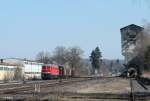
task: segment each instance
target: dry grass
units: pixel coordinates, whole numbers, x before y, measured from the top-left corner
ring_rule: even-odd
[[[100,83],[94,84],[85,88],[86,89],[81,89],[76,92],[85,93],[116,93],[129,92],[130,90],[130,88],[128,80],[124,79],[115,79],[115,80],[108,82],[104,83]]]

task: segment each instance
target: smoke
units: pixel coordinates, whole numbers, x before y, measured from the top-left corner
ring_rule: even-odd
[[[149,34],[150,36],[150,23],[148,22],[146,22],[143,27],[144,27],[144,32],[145,34]]]
[[[148,46],[150,45],[150,23],[145,23],[143,27],[145,29],[140,33],[138,34],[136,39],[137,43],[136,41],[136,46],[134,50],[134,54],[135,52],[137,56],[138,55],[140,57],[142,58],[140,59],[144,58],[145,51],[146,51]]]
[[[143,35],[142,39],[143,41],[143,45],[146,47],[150,45],[150,23],[146,23],[143,27],[144,27]]]

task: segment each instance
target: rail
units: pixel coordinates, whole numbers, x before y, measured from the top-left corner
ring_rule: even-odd
[[[150,94],[149,90],[144,83],[144,82],[141,81],[145,78],[130,78],[130,89],[131,87],[130,96],[130,101],[135,101],[144,100],[145,101],[145,100],[149,99]]]

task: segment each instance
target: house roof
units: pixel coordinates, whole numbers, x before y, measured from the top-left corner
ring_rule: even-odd
[[[19,66],[17,65],[21,66],[19,65],[30,64],[41,64],[42,65],[44,63],[40,63],[33,60],[22,59],[18,58],[6,58],[2,60],[4,61],[0,64],[13,65],[17,66],[15,65]]]

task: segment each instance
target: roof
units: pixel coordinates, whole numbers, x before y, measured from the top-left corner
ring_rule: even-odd
[[[15,61],[20,62],[29,62],[42,64],[44,63],[41,63],[35,60],[31,60],[24,58],[25,59],[17,58],[3,58],[3,61],[10,60],[14,61],[17,62]]]
[[[17,64],[5,63],[0,63],[0,65],[7,66],[23,66],[21,64]]]
[[[31,60],[24,58],[25,59],[19,58],[3,58],[3,60],[8,60],[8,59],[21,61],[26,61],[33,62],[37,62],[35,60]]]
[[[140,26],[134,24],[130,24],[130,25],[124,27],[119,30],[124,30],[128,29],[136,31],[140,31],[144,30],[144,28]]]
[[[0,62],[0,64],[5,65],[18,66],[24,66],[25,64],[38,65],[43,65],[43,63],[40,63],[32,60],[28,60],[17,58],[4,58],[6,59],[1,59],[4,61]]]
[[[58,65],[54,64],[45,64],[42,66],[47,66],[54,67],[58,68]]]

